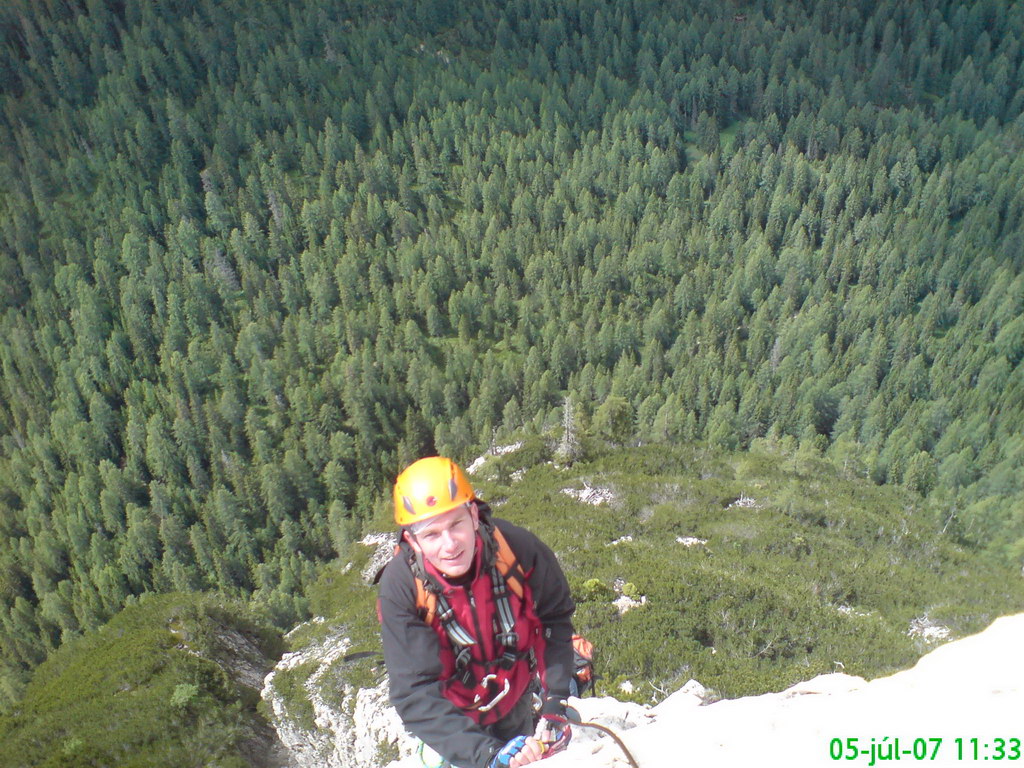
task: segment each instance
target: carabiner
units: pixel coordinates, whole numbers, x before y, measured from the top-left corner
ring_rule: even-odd
[[[486,705],[478,706],[481,697],[478,693],[474,698],[474,702],[472,708],[480,712],[488,712],[496,706],[510,691],[510,682],[507,677],[504,682],[504,689],[499,693]],[[480,681],[480,686],[485,686],[492,681],[497,680],[497,675],[493,674],[489,674]]]

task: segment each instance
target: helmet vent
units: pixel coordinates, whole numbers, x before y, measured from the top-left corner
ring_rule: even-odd
[[[449,479],[449,489],[451,500],[455,500],[458,495],[458,487],[456,481],[454,477]]]

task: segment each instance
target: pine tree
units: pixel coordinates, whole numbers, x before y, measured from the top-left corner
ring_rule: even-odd
[[[562,463],[568,466],[572,465],[582,457],[582,450],[573,400],[570,394],[563,397],[562,414],[562,425],[563,433],[556,451],[556,458]]]

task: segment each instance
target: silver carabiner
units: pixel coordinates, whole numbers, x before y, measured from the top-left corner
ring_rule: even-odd
[[[504,689],[493,698],[488,704],[481,706],[477,706],[482,698],[479,694],[474,697],[474,703],[473,708],[480,712],[488,712],[496,706],[510,691],[510,683],[507,677],[504,682]],[[497,675],[493,674],[489,674],[480,681],[480,685],[484,686],[489,682],[497,679]]]

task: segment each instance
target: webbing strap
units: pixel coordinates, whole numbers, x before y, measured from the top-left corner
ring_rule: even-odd
[[[454,610],[443,594],[437,594],[437,615],[450,640],[456,649],[467,648],[476,644],[471,634],[461,626],[455,617]]]
[[[500,627],[495,627],[495,638],[498,645],[502,646],[503,652],[500,662],[504,668],[509,669],[518,660],[517,649],[519,642],[519,637],[515,630],[515,621],[509,601],[506,581],[499,572],[497,567],[491,566],[490,574],[497,616]]]

